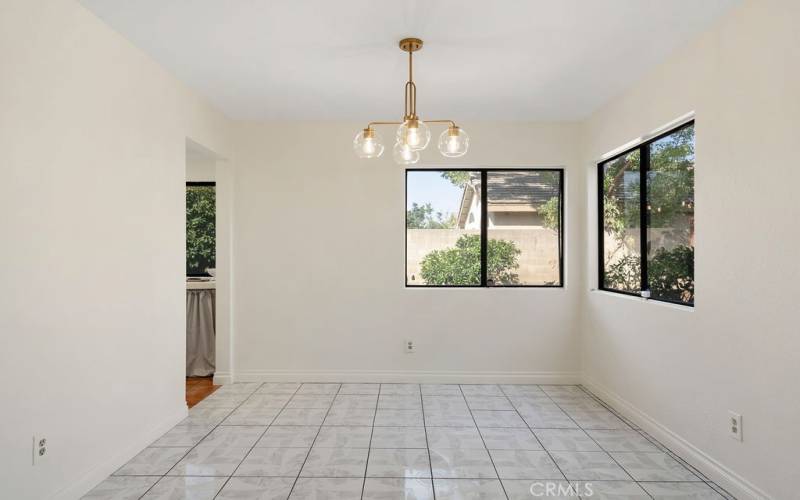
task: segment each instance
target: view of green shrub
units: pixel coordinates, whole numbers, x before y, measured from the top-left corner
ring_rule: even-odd
[[[543,217],[544,226],[550,229],[557,231],[560,229],[560,208],[559,197],[552,197],[541,206],[539,210]]]
[[[690,303],[694,301],[694,248],[682,245],[668,250],[664,248],[657,249],[655,253],[648,261],[648,271],[651,296],[671,301]],[[605,275],[606,286],[615,290],[634,292],[638,292],[641,286],[640,279],[640,260],[638,255],[627,255],[607,267]]]
[[[455,247],[442,250],[435,250],[426,255],[421,263],[421,277],[427,285],[480,285],[480,235],[464,235],[457,240]],[[487,243],[488,248],[487,263],[487,278],[498,284],[518,284],[518,275],[512,272],[519,267],[517,259],[520,252],[513,242],[502,240],[490,239]]]
[[[679,246],[669,250],[662,248],[658,249],[648,263],[648,272],[652,296],[667,300],[690,303],[694,301],[694,247]]]

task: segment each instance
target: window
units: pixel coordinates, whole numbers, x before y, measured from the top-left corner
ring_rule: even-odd
[[[562,287],[563,261],[562,225],[563,205],[563,171],[559,169],[457,169],[449,170],[409,169],[406,173],[406,287]]]
[[[215,268],[215,182],[186,182],[186,276],[208,276],[206,269]]]
[[[598,165],[599,217],[599,281],[601,289],[622,293],[647,296],[652,299],[688,305],[694,305],[694,122],[690,122],[603,162]]]

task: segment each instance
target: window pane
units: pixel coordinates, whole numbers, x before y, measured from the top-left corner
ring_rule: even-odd
[[[560,245],[561,175],[560,171],[488,171],[487,176],[487,215],[488,219],[487,282],[488,286],[521,285],[546,285],[557,286],[561,284]]]
[[[694,297],[694,128],[691,124],[649,145],[650,164],[647,183],[648,215],[647,237],[648,249],[648,283],[652,298],[693,304]]]
[[[641,285],[640,185],[640,152],[637,150],[602,164],[603,228],[603,258],[604,268],[602,288],[626,292],[639,293]]]
[[[206,275],[206,269],[215,267],[215,189],[214,185],[208,186],[187,185],[186,192],[186,271],[187,275]]]
[[[480,242],[481,213],[480,202],[480,173],[476,171],[428,171],[407,171],[406,258],[406,283],[410,286],[480,286],[481,273]]]

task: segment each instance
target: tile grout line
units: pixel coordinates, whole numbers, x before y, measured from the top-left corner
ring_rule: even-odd
[[[332,407],[333,403],[331,401],[331,405],[329,406],[316,434],[307,453],[302,465],[300,467],[288,495],[287,498],[291,496],[294,490],[302,472],[311,453],[318,437]],[[339,382],[337,390],[334,396],[334,400],[341,390],[342,384]],[[301,382],[298,391],[300,390],[305,383]]]
[[[562,475],[567,483],[572,488],[571,480],[568,478],[550,452],[541,441],[538,436],[513,403],[505,391],[502,386],[498,385],[501,391],[514,409],[515,413],[519,416],[526,425],[526,427],[531,433],[558,470]],[[533,385],[549,399],[551,399],[539,385]]]
[[[707,477],[681,457],[650,435],[639,426],[634,424],[620,414],[612,407],[598,397],[593,393],[580,384],[578,387],[586,394],[595,401],[631,427],[632,431],[640,435],[657,448],[661,453],[665,453],[673,459],[677,461],[686,468],[702,482],[706,483],[710,487],[715,490],[714,486],[721,489],[727,495],[735,499],[729,492]]]
[[[604,453],[622,470],[623,470],[630,479],[638,485],[638,483],[628,471],[612,456],[610,452],[606,451],[577,421],[554,400],[552,398],[549,393],[542,388],[542,391],[550,401],[572,421],[577,425],[580,430],[584,432],[600,449]],[[652,495],[643,488],[639,486],[645,493],[648,497],[652,498]],[[627,425],[627,422],[622,421]]]
[[[432,462],[430,446],[428,436],[427,426],[425,416],[425,412],[424,395],[422,389],[422,384],[420,384],[420,401],[422,418],[423,428],[425,436],[426,445],[426,449],[429,461],[429,468],[431,477],[430,482],[432,490],[433,500],[436,500],[436,495],[433,471],[432,468]]]
[[[495,463],[490,451],[486,446],[485,441],[475,418],[472,410],[464,392],[461,383],[458,386],[466,405],[472,419],[475,425],[475,427],[481,439],[484,446],[484,449],[489,457],[496,475],[497,479],[501,486],[503,493],[507,499],[509,498],[504,485],[500,477]],[[498,383],[495,387],[496,387],[505,395]]]
[[[215,500],[225,487],[234,476],[236,472],[256,447],[258,443],[263,437],[283,410],[285,409],[297,393],[302,385],[301,383],[290,396],[256,440],[240,462],[228,477],[214,497]],[[243,404],[253,396],[260,388],[264,386],[264,382],[258,386],[255,391],[246,398],[234,411],[238,409]]]
[[[668,454],[673,454],[667,447],[645,432],[637,425],[636,425],[621,415],[612,407],[582,386],[577,386],[593,400],[610,412],[622,420],[622,421],[630,426],[632,431],[637,433],[643,437],[657,448],[660,452]],[[597,431],[602,429],[593,429]]]
[[[206,438],[218,428],[221,426],[222,422],[244,403],[248,399],[249,399],[262,384],[261,384],[241,402],[229,411],[217,424],[213,424],[211,429],[196,443],[187,450],[176,463],[172,466],[152,485],[139,497],[140,499],[147,495],[160,481],[167,477],[172,470]],[[180,422],[174,426],[171,430],[181,425]],[[195,408],[200,402],[199,402],[191,408]],[[190,414],[185,418],[191,418]],[[206,399],[211,396],[211,394],[205,398]],[[182,476],[174,476],[178,478]],[[216,392],[220,389],[213,391]],[[225,407],[220,409],[226,409]],[[191,425],[190,423],[185,425]]]
[[[375,423],[376,418],[377,414],[377,405],[378,405],[383,384],[378,384],[378,397],[377,395],[375,410],[373,414],[372,423],[370,433],[370,437],[368,447],[367,460],[366,458],[364,476],[362,483],[361,498],[363,499],[364,495],[370,456],[372,447],[372,441],[374,433]],[[341,385],[340,388],[341,391]]]

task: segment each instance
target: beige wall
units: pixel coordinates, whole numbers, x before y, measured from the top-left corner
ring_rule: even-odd
[[[214,154],[203,152],[198,152],[197,147],[189,143],[186,150],[186,182],[214,182],[216,178],[217,163],[217,159]]]
[[[602,155],[693,110],[696,118],[696,306],[693,310],[595,291],[589,292],[584,303],[583,366],[586,383],[622,408],[634,409],[640,423],[741,498],[798,498],[796,481],[800,435],[796,430],[800,412],[796,381],[800,375],[797,294],[800,205],[795,202],[800,179],[796,153],[800,126],[800,29],[800,3],[795,1],[749,0],[633,86],[631,90],[597,111],[584,125],[584,139],[589,207],[596,207],[594,164]],[[729,409],[743,415],[743,443],[727,436]],[[596,253],[587,254],[587,285],[596,286]],[[595,210],[585,215],[593,237],[587,248],[596,249]]]
[[[4,292],[0,301],[0,466],[0,497],[13,500],[76,499],[184,416],[185,334],[185,144],[187,136],[224,155],[230,154],[227,120],[76,2],[60,0],[5,0],[0,7],[0,148],[3,152],[0,198],[0,232],[6,239],[0,247]],[[48,457],[35,467],[31,465],[33,435],[48,438]]]
[[[354,158],[351,147],[352,135],[363,123],[248,123],[237,126],[235,214],[235,372],[238,379],[295,379],[302,378],[375,381],[400,380],[569,381],[579,369],[574,353],[578,347],[575,308],[582,292],[570,282],[570,271],[579,267],[582,248],[574,227],[566,224],[566,289],[405,289],[405,171],[388,155],[373,161]],[[464,123],[475,140],[458,166],[566,167],[567,195],[579,212],[583,204],[583,183],[569,183],[575,169],[577,127],[572,124]],[[422,154],[421,166],[455,165],[430,148]],[[415,340],[419,350],[413,355],[404,354],[404,339]],[[305,147],[304,138],[315,137],[315,148]],[[308,220],[318,220],[325,213],[325,223],[309,226]]]

